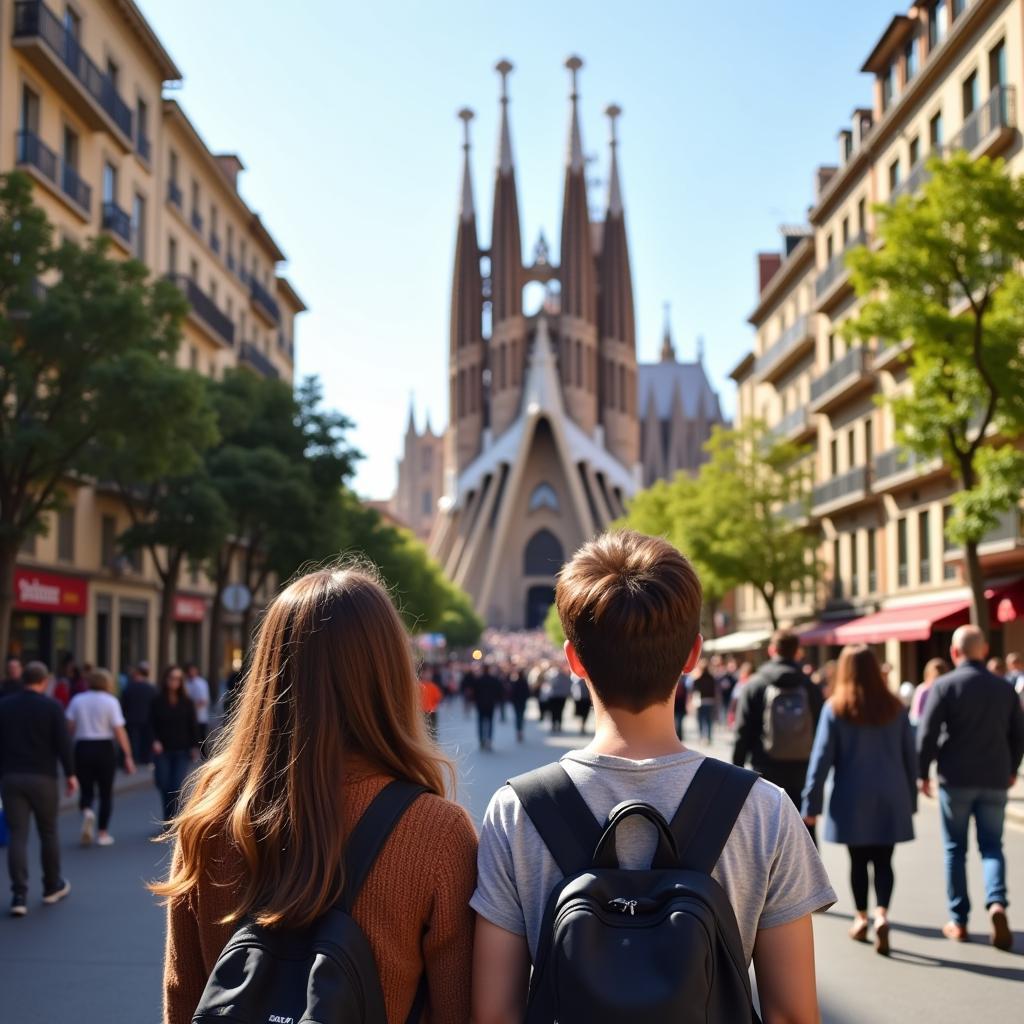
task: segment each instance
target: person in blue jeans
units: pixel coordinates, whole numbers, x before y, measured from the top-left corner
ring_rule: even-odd
[[[937,760],[950,920],[942,930],[951,941],[967,941],[970,902],[965,872],[970,819],[974,817],[983,867],[992,944],[1002,950],[1012,949],[1013,937],[1007,918],[1006,866],[1002,838],[1008,789],[1014,785],[1024,752],[1024,713],[1012,686],[984,666],[989,644],[976,626],[963,626],[954,633],[950,650],[955,669],[934,682],[926,702],[918,733],[918,771],[920,792],[931,797],[930,766]]]
[[[151,724],[153,737],[154,781],[161,795],[164,823],[170,822],[177,815],[179,797],[189,770],[199,757],[200,736],[194,706],[184,690],[184,672],[179,666],[171,666],[165,670],[160,680],[159,691],[151,706]]]

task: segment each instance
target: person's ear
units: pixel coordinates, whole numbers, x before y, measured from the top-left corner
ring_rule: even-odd
[[[587,671],[575,649],[570,641],[566,640],[564,644],[563,649],[566,658],[573,673],[578,677],[585,678],[589,677]]]
[[[703,637],[698,633],[695,639],[693,646],[683,667],[682,674],[687,674],[692,671],[700,657],[703,646]]]

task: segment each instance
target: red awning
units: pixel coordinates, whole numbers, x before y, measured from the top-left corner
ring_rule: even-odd
[[[837,644],[881,643],[888,640],[913,641],[928,639],[934,629],[953,629],[968,623],[970,602],[966,597],[889,608],[854,620],[835,630]]]
[[[835,645],[841,642],[837,638],[837,629],[857,619],[849,617],[844,617],[828,620],[820,620],[815,623],[800,628],[797,635],[801,644],[805,646],[820,645]]]
[[[990,601],[992,612],[992,618],[999,623],[1008,623],[1024,616],[1024,579],[1020,579],[1011,583],[987,592]]]

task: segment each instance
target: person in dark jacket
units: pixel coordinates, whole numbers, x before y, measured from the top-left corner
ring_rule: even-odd
[[[524,727],[526,707],[531,693],[526,671],[521,666],[514,669],[509,675],[509,695],[514,713],[517,741],[521,743],[524,741]]]
[[[179,666],[171,666],[162,674],[158,693],[151,706],[151,724],[153,736],[154,770],[154,781],[161,794],[164,822],[170,822],[177,814],[179,797],[190,766],[198,760],[200,739],[194,706],[184,690],[184,672]]]
[[[820,690],[802,671],[796,660],[799,652],[799,638],[787,630],[776,630],[768,647],[771,658],[742,689],[737,704],[733,763],[743,767],[749,758],[752,768],[766,779],[784,790],[796,806],[800,807],[816,728],[823,704]],[[778,711],[787,711],[786,716],[772,714],[778,701]],[[781,727],[783,721],[788,726],[784,735]]]
[[[693,698],[696,704],[699,737],[708,744],[712,743],[714,722],[718,715],[720,690],[718,680],[712,672],[708,660],[701,659],[697,664],[692,688]]]
[[[21,691],[22,685],[23,666],[21,660],[15,656],[11,656],[6,659],[5,676],[0,685],[0,698],[13,695]]]
[[[71,742],[61,704],[44,694],[50,677],[47,666],[40,662],[30,662],[19,676],[19,691],[0,701],[0,791],[9,829],[8,863],[12,889],[11,916],[22,917],[27,913],[28,865],[27,848],[31,821],[34,816],[40,840],[43,875],[43,903],[56,904],[69,893],[71,887],[62,876],[57,821],[59,802],[57,770],[58,761],[66,778],[66,793],[71,796],[79,787],[74,773]]]
[[[472,681],[475,704],[478,718],[478,733],[481,751],[489,751],[493,749],[494,715],[503,694],[503,685],[493,665],[489,663]]]
[[[822,812],[825,784],[831,769],[835,775],[828,807],[825,839],[848,846],[851,863],[851,886],[857,913],[849,935],[856,941],[867,941],[869,928],[868,909],[869,865],[873,868],[876,905],[874,920],[876,950],[883,955],[889,955],[889,910],[894,884],[892,858],[895,844],[914,839],[912,816],[916,810],[916,761],[912,731],[905,708],[884,683],[877,659],[868,646],[844,648],[834,675],[832,695],[821,713],[803,795],[802,814],[811,827]]]
[[[121,704],[134,760],[137,765],[149,765],[152,761],[153,735],[151,721],[151,706],[158,692],[149,678],[149,664],[142,661],[132,674],[131,678],[122,691]]]
[[[954,633],[950,651],[955,670],[935,681],[928,696],[918,732],[918,772],[920,792],[931,797],[930,767],[937,761],[950,919],[942,932],[953,941],[966,941],[970,902],[967,888],[966,859],[970,818],[974,817],[983,868],[992,941],[997,948],[1009,950],[1014,940],[1006,916],[1007,897],[1005,860],[1002,839],[1008,790],[1014,786],[1024,752],[1024,713],[1011,685],[985,668],[988,643],[977,626],[963,626]]]

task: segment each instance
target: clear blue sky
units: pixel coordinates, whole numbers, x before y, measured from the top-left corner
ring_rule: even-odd
[[[567,120],[566,55],[576,51],[586,60],[580,86],[585,150],[599,157],[592,174],[604,180],[607,159],[605,107],[612,100],[623,106],[620,159],[633,265],[640,359],[657,358],[664,301],[670,301],[678,351],[691,358],[697,334],[705,335],[708,370],[731,410],[735,393],[726,375],[752,341],[746,318],[754,304],[754,252],[778,247],[778,224],[805,219],[815,165],[836,160],[836,132],[871,95],[870,79],[857,70],[894,13],[906,10],[893,0],[710,3],[692,0],[470,2],[466,0],[381,0],[375,4],[325,0],[142,0],[142,8],[186,76],[180,99],[213,150],[237,151],[247,166],[241,189],[291,258],[286,272],[311,308],[297,328],[298,372],[322,377],[328,402],[356,420],[353,440],[366,454],[356,484],[362,494],[383,498],[392,490],[410,393],[437,425],[446,422],[447,324],[460,156],[459,106],[476,108],[473,160],[478,216],[486,246],[497,132],[497,58],[514,60],[511,115],[526,255],[543,227],[556,255]]]

